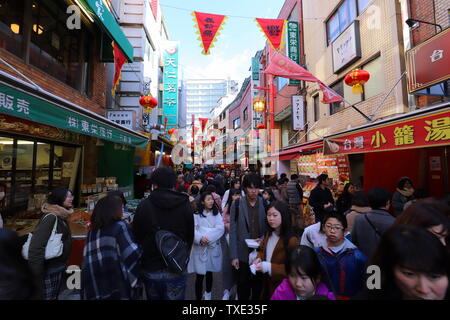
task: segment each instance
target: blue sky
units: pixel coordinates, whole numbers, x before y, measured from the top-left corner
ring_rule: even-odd
[[[168,28],[170,40],[180,40],[180,63],[182,67],[184,79],[199,78],[225,78],[229,77],[241,83],[250,74],[249,70],[252,58],[257,51],[263,48],[266,40],[253,18],[276,18],[283,4],[284,0],[206,0],[160,0],[162,9]],[[227,20],[211,51],[211,55],[201,55],[200,41],[198,41],[195,33],[192,11],[226,15],[230,15]],[[173,8],[171,6],[190,10],[186,11]],[[250,17],[252,18],[240,18],[232,16]]]

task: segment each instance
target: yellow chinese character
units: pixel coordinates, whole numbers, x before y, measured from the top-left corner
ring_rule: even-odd
[[[435,119],[431,121],[425,121],[425,123],[432,127],[425,126],[425,130],[427,130],[428,134],[426,138],[425,137],[425,141],[429,142],[430,141],[435,141],[446,140],[450,139],[450,117],[445,117],[443,118]]]
[[[387,141],[384,135],[379,131],[378,131],[372,136],[371,145],[375,148],[380,148],[381,146],[381,144],[385,144]]]
[[[411,144],[415,144],[414,137],[414,130],[413,126],[409,125],[405,125],[402,127],[396,127],[394,131],[395,143],[396,146]]]

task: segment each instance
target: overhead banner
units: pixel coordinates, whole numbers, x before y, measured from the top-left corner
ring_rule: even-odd
[[[177,127],[178,123],[178,61],[179,41],[167,41],[164,44],[163,65],[164,63],[163,84],[163,102],[162,106],[163,112],[163,118],[167,118],[166,130]]]
[[[287,21],[282,19],[264,19],[256,18],[255,20],[259,26],[269,42],[272,48],[277,51],[281,51],[284,47],[285,43],[285,39],[286,27]]]
[[[376,126],[372,128],[359,130],[353,133],[335,136],[325,139],[324,144],[324,154],[347,154],[398,150],[446,145],[450,144],[450,110],[446,110],[428,115],[418,116],[412,119],[395,121],[394,123]]]
[[[194,18],[195,26],[198,32],[196,32],[199,36],[198,40],[201,42],[200,47],[203,48],[202,54],[206,55],[210,55],[210,48],[214,47],[214,42],[217,41],[216,37],[221,34],[218,32],[223,29],[221,28],[225,22],[226,16],[206,13],[197,12],[193,11],[192,15]]]

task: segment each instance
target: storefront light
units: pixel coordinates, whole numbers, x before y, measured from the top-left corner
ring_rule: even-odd
[[[35,24],[33,26],[33,31],[38,34],[40,35],[41,34],[45,31],[44,30],[43,26]]]
[[[20,30],[20,26],[17,24],[12,24],[10,25],[11,31],[15,34],[19,34]]]

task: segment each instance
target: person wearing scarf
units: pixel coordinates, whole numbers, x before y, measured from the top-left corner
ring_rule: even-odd
[[[394,209],[394,214],[396,217],[401,214],[404,210],[404,205],[409,201],[413,200],[414,196],[414,190],[413,186],[412,181],[409,177],[402,177],[399,181],[396,191],[393,196],[392,201],[392,205]]]
[[[33,234],[29,249],[29,266],[32,273],[36,288],[36,292],[35,299],[44,300],[56,300],[60,290],[64,273],[65,273],[68,260],[71,250],[71,233],[67,221],[68,217],[73,213],[72,205],[73,197],[70,191],[66,189],[58,189],[51,192],[46,203],[44,203],[41,209],[43,215]],[[57,223],[56,234],[62,234],[63,250],[61,255],[49,260],[45,260],[45,250],[53,229],[55,222]]]

